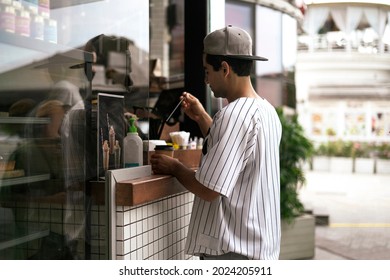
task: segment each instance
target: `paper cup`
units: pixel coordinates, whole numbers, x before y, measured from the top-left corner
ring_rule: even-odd
[[[157,154],[163,154],[168,156],[173,157],[174,150],[172,146],[168,145],[157,145],[154,150],[155,150],[156,155]]]

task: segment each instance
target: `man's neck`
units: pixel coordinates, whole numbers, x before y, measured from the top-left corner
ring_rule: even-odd
[[[229,93],[227,99],[229,103],[230,103],[240,98],[257,98],[258,96],[252,85],[249,77],[240,77],[233,82],[232,82],[231,86],[231,90],[229,90]]]

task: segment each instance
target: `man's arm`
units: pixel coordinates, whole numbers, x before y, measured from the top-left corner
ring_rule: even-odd
[[[195,171],[189,168],[184,165],[178,160],[164,155],[154,154],[151,158],[152,169],[154,173],[159,174],[167,174],[172,175],[188,190],[194,194],[202,199],[210,202],[217,198],[220,194],[206,187],[196,180],[195,175]]]

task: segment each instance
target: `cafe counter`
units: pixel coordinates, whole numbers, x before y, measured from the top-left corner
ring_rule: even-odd
[[[18,178],[3,180],[1,185],[2,197],[0,204],[2,211],[7,214],[12,215],[12,211],[18,214],[19,221],[29,225],[22,237],[8,240],[0,240],[0,249],[5,250],[14,246],[27,246],[31,255],[36,254],[38,245],[65,236],[71,236],[78,246],[74,248],[81,257],[86,256],[91,259],[143,260],[192,259],[193,257],[185,254],[184,249],[194,196],[189,192],[172,176],[152,174],[151,165],[146,165],[139,167],[107,170],[105,180],[89,182],[84,186],[58,191],[54,190],[50,193],[37,192],[32,195],[25,195],[23,187],[31,190],[32,184],[24,184],[24,178]],[[196,169],[199,164],[201,150],[175,151],[174,156],[191,168]],[[41,188],[46,186],[39,180],[36,184]],[[47,180],[51,178],[39,176],[40,180]],[[8,189],[15,191],[6,193]],[[70,207],[69,201],[73,202]],[[10,225],[8,229],[13,230]]]
[[[90,189],[97,191],[94,195],[102,204],[104,199],[108,215],[107,219],[109,224],[107,237],[109,241],[109,259],[139,260],[150,259],[158,260],[169,259],[192,259],[193,257],[185,254],[184,249],[194,196],[189,192],[172,176],[152,174],[150,165],[139,167],[107,171],[106,177],[104,197],[98,190],[102,187],[101,182]],[[175,156],[189,167],[194,169],[198,166],[200,157],[200,150],[189,150],[185,151],[175,151]]]

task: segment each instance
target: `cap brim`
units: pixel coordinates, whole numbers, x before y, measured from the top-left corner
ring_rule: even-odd
[[[85,67],[85,63],[79,63],[81,64],[76,64],[69,67],[71,69],[77,69],[84,68]]]
[[[258,56],[244,55],[225,55],[223,56],[234,58],[248,60],[253,60],[264,61],[268,61],[268,59],[263,57]]]
[[[49,66],[52,66],[57,64],[59,65],[63,65],[60,63],[52,63],[48,62],[50,63],[46,63],[33,67],[36,69],[42,69],[49,68]],[[79,63],[81,64],[77,64],[69,66],[70,69],[77,69],[84,68],[84,64],[86,63]]]

